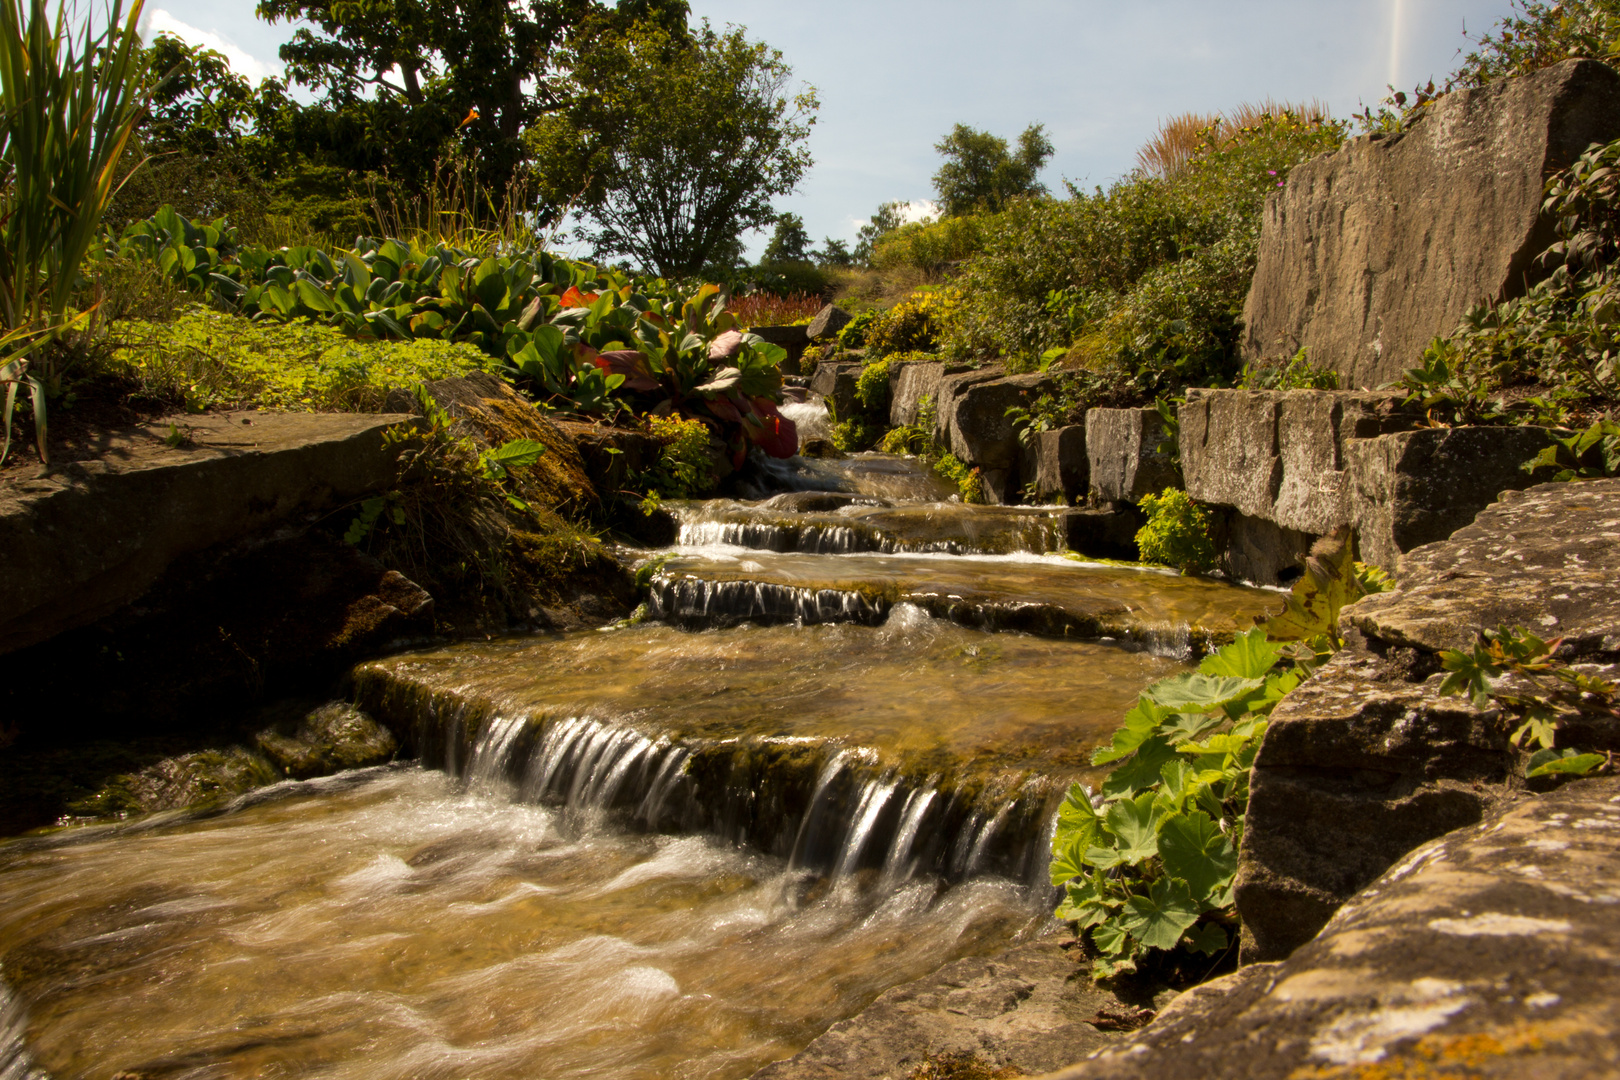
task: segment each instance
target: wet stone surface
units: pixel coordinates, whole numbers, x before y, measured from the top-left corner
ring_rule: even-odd
[[[1281,963],[1256,964],[1181,996],[1150,1025],[1099,1057],[1053,1075],[1052,1080],[1128,1080],[1169,1077],[1352,1080],[1407,1078],[1611,1077],[1620,1072],[1620,797],[1620,780],[1575,780],[1554,794],[1535,798],[1419,848],[1343,907],[1317,938]]]

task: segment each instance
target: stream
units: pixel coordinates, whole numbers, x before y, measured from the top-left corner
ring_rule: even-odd
[[[409,763],[270,787],[210,816],[179,812],[0,843],[0,1080],[295,1077],[745,1077],[858,1011],[886,989],[1038,933],[1049,924],[1048,845],[1058,803],[1071,781],[1097,779],[1087,760],[1149,681],[1186,669],[1203,649],[1279,606],[1275,593],[1143,568],[1076,561],[1062,553],[1061,508],[965,507],[917,460],[877,455],[771,464],[774,497],[675,504],[681,539],[652,562],[646,618],[617,628],[452,645],[369,662],[355,673],[356,704],[404,735]]]

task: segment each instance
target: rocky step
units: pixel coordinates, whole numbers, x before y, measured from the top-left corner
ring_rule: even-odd
[[[1101,511],[1048,507],[982,507],[953,502],[901,502],[846,493],[793,491],[753,504],[726,500],[670,505],[680,523],[679,542],[682,546],[725,545],[773,551],[833,554],[914,552],[960,554],[1052,553],[1070,549],[1099,558],[1134,559],[1138,553],[1133,539],[1139,522],[1131,511]]]
[[[712,834],[830,873],[934,874],[952,880],[990,872],[1039,884],[1046,872],[1048,831],[1058,798],[1074,779],[1093,777],[1088,754],[1108,737],[1143,686],[1184,666],[1177,660],[1090,643],[988,634],[933,620],[908,607],[881,626],[750,627],[693,635],[662,624],[457,646],[369,663],[355,673],[359,706],[391,728],[422,762],[483,785],[505,782],[518,800],[566,807],[579,814],[607,814],[654,831]]]
[[[757,624],[883,623],[897,605],[912,605],[938,618],[981,629],[1129,643],[1175,654],[1202,652],[1253,625],[1256,617],[1276,613],[1284,602],[1278,593],[1147,568],[1084,563],[1058,556],[836,555],[750,551],[736,555],[711,551],[677,554],[663,563],[651,584],[649,611],[654,617],[688,629]]]

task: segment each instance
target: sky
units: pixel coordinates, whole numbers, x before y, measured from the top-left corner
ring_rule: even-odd
[[[1290,101],[1323,100],[1338,117],[1381,100],[1390,84],[1406,90],[1453,70],[1469,37],[1485,32],[1510,11],[1510,0],[1039,0],[898,2],[894,0],[692,0],[693,18],[746,26],[750,36],[780,50],[800,83],[815,86],[821,105],[809,145],[816,163],[797,192],[776,201],[778,210],[800,214],[811,237],[853,240],[858,228],[883,201],[927,202],[940,158],[933,146],[959,122],[1013,140],[1028,124],[1043,123],[1055,150],[1041,179],[1056,193],[1066,180],[1084,187],[1107,184],[1131,171],[1137,150],[1167,117],[1189,111],[1209,113],[1267,97]],[[168,32],[224,52],[237,70],[253,79],[278,72],[277,49],[292,31],[255,20],[253,0],[148,0],[147,30]],[[756,256],[766,237],[755,235],[749,249]]]

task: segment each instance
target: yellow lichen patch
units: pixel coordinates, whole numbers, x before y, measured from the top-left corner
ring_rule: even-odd
[[[1499,1031],[1458,1034],[1430,1034],[1379,1062],[1338,1066],[1305,1066],[1290,1073],[1289,1080],[1472,1080],[1488,1069],[1492,1075],[1505,1075],[1503,1059],[1535,1053],[1590,1029],[1571,1019],[1519,1023]]]

